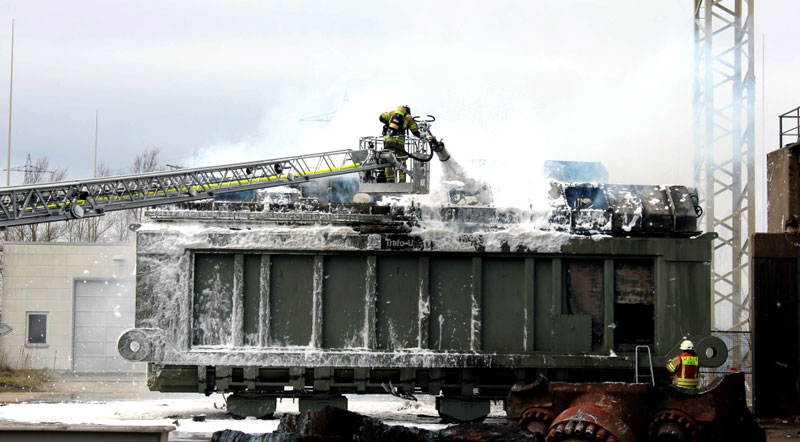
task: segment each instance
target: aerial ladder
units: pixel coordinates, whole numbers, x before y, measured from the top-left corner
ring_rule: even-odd
[[[384,149],[382,137],[362,137],[357,150],[342,150],[218,166],[192,168],[80,180],[16,186],[0,188],[0,229],[14,226],[101,216],[113,211],[172,204],[215,197],[221,194],[289,185],[317,179],[355,173],[360,173],[360,191],[367,193],[427,193],[429,182],[429,162],[435,152],[443,162],[450,157],[443,145],[430,132],[429,125],[434,119],[430,117],[419,122],[423,137],[419,139],[406,139],[405,151],[413,159],[406,172],[411,178],[410,183],[392,183],[380,182],[378,171],[388,167],[403,168],[396,156],[397,152]]]

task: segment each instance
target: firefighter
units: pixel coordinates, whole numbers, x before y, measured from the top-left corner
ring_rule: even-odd
[[[416,137],[421,137],[417,123],[413,119],[409,106],[399,106],[396,110],[382,113],[379,118],[380,122],[384,123],[383,129],[384,143],[385,148],[395,152],[397,158],[405,168],[407,157],[405,153],[404,146],[406,132],[410,130]],[[385,171],[386,181],[390,183],[395,183],[395,168],[386,166]],[[398,169],[398,182],[401,183],[405,182],[405,171],[402,169]]]
[[[682,353],[668,362],[666,367],[672,374],[673,384],[679,387],[688,388],[697,388],[699,381],[698,377],[699,371],[699,359],[694,349],[694,345],[692,341],[686,339],[681,342],[680,347]]]

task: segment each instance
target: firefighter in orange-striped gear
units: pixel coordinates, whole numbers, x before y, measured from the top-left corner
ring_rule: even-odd
[[[418,126],[411,113],[409,106],[399,106],[396,110],[382,113],[379,118],[380,122],[384,123],[383,131],[384,141],[384,148],[394,151],[396,157],[402,164],[405,167],[408,156],[404,152],[404,145],[406,132],[411,131],[416,137],[421,137]],[[391,167],[386,167],[385,172],[387,182],[391,183],[395,183],[395,169]],[[397,182],[401,183],[405,182],[405,171],[399,168]]]
[[[679,387],[688,388],[697,388],[699,381],[698,377],[699,371],[699,358],[697,354],[694,350],[694,344],[689,340],[683,340],[680,345],[680,349],[683,353],[672,359],[668,362],[666,367],[672,374],[673,384]]]

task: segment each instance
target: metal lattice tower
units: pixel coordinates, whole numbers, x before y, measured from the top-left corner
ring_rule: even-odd
[[[754,0],[695,0],[695,76],[694,85],[695,149],[695,184],[704,200],[700,200],[705,210],[705,231],[715,231],[719,236],[714,245],[712,281],[712,326],[718,330],[748,332],[751,303],[749,291],[751,252],[749,237],[755,230],[755,146],[754,127],[755,89],[754,66]],[[735,344],[731,350],[732,363],[745,370],[750,367],[749,344]]]

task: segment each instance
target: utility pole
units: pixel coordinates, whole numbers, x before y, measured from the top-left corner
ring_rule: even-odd
[[[93,177],[97,177],[97,146],[98,136],[99,114],[99,109],[96,109],[96,121],[95,132],[94,155],[94,170]]]
[[[11,34],[11,48],[10,79],[9,105],[8,134],[7,163],[7,179],[6,186],[10,187],[10,169],[11,141],[12,105],[13,81],[13,61],[14,39],[14,19],[12,19]],[[4,240],[9,241],[9,232],[7,228],[4,233]]]
[[[13,65],[14,43],[14,19],[12,19],[11,34],[11,52],[10,75],[9,109],[8,138],[7,161],[7,181],[6,186],[10,186],[10,169],[11,141],[12,105],[13,83]]]

